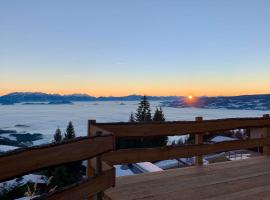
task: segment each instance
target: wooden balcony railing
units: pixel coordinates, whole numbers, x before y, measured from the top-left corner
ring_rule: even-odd
[[[182,157],[191,157],[196,156],[196,165],[203,165],[202,156],[208,154],[217,152],[241,149],[252,148],[260,146],[264,147],[264,155],[270,155],[270,119],[269,115],[265,115],[260,118],[237,118],[213,120],[204,120],[200,117],[197,117],[195,121],[158,122],[132,123],[97,123],[93,120],[89,120],[88,134],[92,136],[97,134],[113,134],[115,138],[128,138],[137,137],[160,136],[185,135],[188,134],[195,135],[195,145],[169,146],[151,148],[121,149],[107,153],[102,158],[112,165],[119,164],[123,164],[149,161],[153,161],[170,159],[174,159]],[[244,140],[240,140],[216,143],[217,144],[204,144],[203,139],[203,135],[207,133],[219,133],[219,131],[232,130],[235,129],[248,129],[252,133],[260,130],[261,136],[253,139],[252,137]]]
[[[52,144],[13,151],[0,156],[0,182],[34,171],[45,168],[82,160],[88,160],[87,174],[88,178],[78,183],[55,191],[39,197],[39,199],[61,200],[68,199],[91,199],[94,195],[99,199],[103,198],[102,192],[115,184],[115,170],[111,165],[133,163],[147,161],[153,161],[196,156],[196,165],[203,165],[202,156],[210,153],[262,146],[265,155],[270,155],[270,118],[268,114],[260,118],[243,118],[212,120],[203,120],[200,116],[194,121],[158,122],[136,123],[98,123],[94,120],[89,120],[88,127],[88,137],[84,137],[58,144]],[[118,138],[125,138],[157,136],[185,135],[188,134],[195,135],[195,144],[178,146],[168,146],[152,148],[122,149],[115,150],[115,140]],[[248,129],[251,135],[248,139],[216,143],[217,144],[206,144],[203,140],[203,135],[213,133],[217,134],[221,131],[230,130],[235,129]]]
[[[99,156],[114,149],[113,136],[108,135],[106,136],[83,137],[57,144],[52,144],[13,151],[0,156],[0,182],[37,170],[49,167],[56,166],[82,160],[85,160]],[[34,199],[64,200],[69,199],[86,199],[103,191],[115,184],[115,168],[108,166],[106,163],[100,164],[100,171],[87,179],[73,185],[55,191]]]

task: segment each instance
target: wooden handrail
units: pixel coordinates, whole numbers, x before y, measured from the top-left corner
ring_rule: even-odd
[[[207,132],[220,131],[230,130],[235,129],[255,128],[266,127],[270,127],[270,118],[232,118],[228,119],[209,120],[197,121],[185,121],[163,122],[154,122],[132,123],[96,123],[92,125],[92,130],[96,130],[100,129],[105,130],[112,133],[117,137],[134,137],[157,136],[184,135],[187,134],[203,134]]]
[[[116,137],[136,137],[159,136],[181,135],[188,134],[195,134],[196,143],[195,145],[191,145],[151,148],[127,149],[122,149],[108,153],[103,155],[103,159],[109,163],[114,165],[117,164],[124,164],[148,161],[154,161],[172,159],[183,157],[191,157],[196,156],[196,165],[202,165],[202,155],[224,151],[235,150],[243,148],[251,148],[261,146],[268,150],[270,146],[270,119],[269,115],[264,115],[263,117],[257,118],[236,118],[212,120],[205,120],[201,117],[197,117],[195,121],[185,121],[163,122],[153,122],[131,123],[92,123],[92,134],[94,135],[96,130],[102,130],[106,132],[111,133]],[[203,144],[203,134],[209,132],[213,132],[237,129],[248,129],[250,128],[263,128],[264,133],[263,138],[223,142],[212,144]]]
[[[42,200],[44,199],[49,200],[53,200],[82,199],[86,199],[113,186],[114,186],[115,182],[115,168],[111,167],[106,167],[100,175],[89,178],[80,182],[64,188],[62,188],[54,192],[49,193],[41,196],[41,197],[34,198],[34,200]]]
[[[113,141],[113,136],[101,136],[99,137],[85,137],[57,144],[56,143],[52,144],[29,148],[24,149],[5,154],[0,156],[0,181],[12,178],[27,173],[44,168],[82,160],[88,159],[112,150],[114,146]]]
[[[205,155],[225,151],[256,147],[261,146],[266,146],[270,145],[270,138],[260,138],[258,139],[239,140],[233,141],[229,141],[212,144],[187,145],[179,146],[172,146],[152,148],[123,149],[111,152],[104,154],[103,159],[109,163],[113,165],[120,164],[127,164],[141,162],[150,161],[155,161],[173,159],[184,157],[191,157],[201,155]]]

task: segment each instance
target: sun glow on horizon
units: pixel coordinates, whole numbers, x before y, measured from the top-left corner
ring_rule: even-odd
[[[189,100],[192,100],[193,98],[192,94],[191,96],[190,94],[188,97]]]

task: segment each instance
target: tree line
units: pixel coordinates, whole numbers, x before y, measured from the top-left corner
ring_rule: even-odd
[[[138,148],[148,148],[152,147],[165,146],[167,143],[167,136],[151,136],[147,137],[135,137],[131,139],[123,138],[117,138],[116,143],[116,147],[117,149]],[[139,103],[138,107],[135,114],[132,111],[129,118],[129,122],[138,122],[136,123],[145,122],[150,122],[152,121],[161,122],[166,120],[163,111],[161,107],[157,107],[155,111],[153,116],[152,116],[150,103],[147,98],[148,97],[144,95]]]

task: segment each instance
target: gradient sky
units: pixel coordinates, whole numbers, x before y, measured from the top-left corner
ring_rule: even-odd
[[[0,95],[16,91],[38,91],[52,93],[85,93],[97,96],[138,94],[157,95],[233,95],[263,93],[270,93],[270,0],[133,0],[71,0],[0,0]]]

